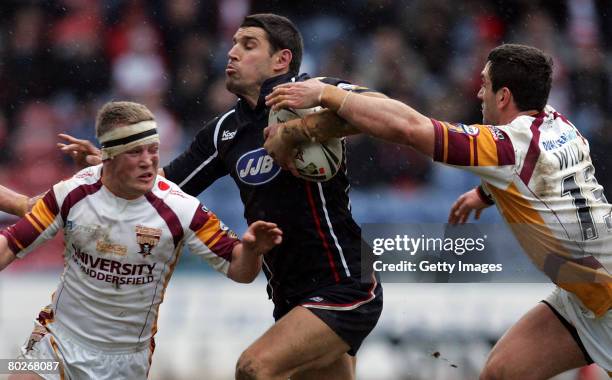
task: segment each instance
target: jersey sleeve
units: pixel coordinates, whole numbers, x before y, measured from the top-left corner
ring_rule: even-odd
[[[434,143],[434,160],[446,164],[455,166],[473,172],[478,175],[485,181],[490,183],[497,187],[505,187],[511,182],[517,161],[516,152],[509,131],[502,127],[486,125],[477,125],[453,124],[432,119],[435,134]]]
[[[200,204],[195,213],[186,234],[186,243],[192,253],[203,258],[216,270],[227,275],[232,258],[232,253],[234,246],[240,242],[236,234],[232,231],[219,220],[216,215]]]
[[[0,232],[8,240],[8,245],[11,250],[17,257],[22,258],[37,247],[46,241],[52,239],[63,226],[63,222],[54,189],[50,189],[44,196],[36,202],[32,210],[16,223],[8,227]]]
[[[224,166],[219,156],[216,143],[218,127],[223,120],[216,118],[207,123],[197,134],[188,148],[180,155],[169,163],[164,169],[165,178],[179,185],[184,192],[193,196],[197,196],[209,186],[217,179],[228,174],[227,170]]]

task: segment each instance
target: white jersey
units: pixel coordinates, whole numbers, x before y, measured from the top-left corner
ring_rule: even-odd
[[[603,189],[595,179],[588,142],[564,116],[548,105],[544,111],[532,116],[519,116],[506,126],[452,124],[433,120],[435,135],[434,158],[438,161],[465,168],[481,176],[503,217],[508,223],[527,254],[557,285],[574,294],[596,315],[602,315],[612,308],[612,207],[603,196]]]
[[[101,165],[85,169],[73,177],[54,186],[21,221],[1,232],[7,239],[11,249],[18,257],[22,257],[63,229],[65,245],[64,257],[65,266],[59,285],[52,298],[52,304],[41,312],[38,320],[50,330],[56,322],[74,336],[99,347],[130,346],[146,344],[156,332],[158,311],[167,286],[185,243],[192,253],[202,257],[218,271],[227,274],[234,245],[239,242],[234,233],[229,230],[195,198],[182,192],[178,186],[158,176],[151,191],[135,200],[126,200],[113,195],[101,182]]]

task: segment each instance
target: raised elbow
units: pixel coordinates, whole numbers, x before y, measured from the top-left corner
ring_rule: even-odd
[[[257,276],[257,273],[252,273],[254,274],[248,274],[240,276],[239,276],[236,278],[233,280],[239,283],[245,283],[243,284],[251,283],[254,281]]]
[[[241,283],[251,283],[257,278],[260,268],[248,270],[234,271],[230,269],[228,276],[229,278],[236,282]]]

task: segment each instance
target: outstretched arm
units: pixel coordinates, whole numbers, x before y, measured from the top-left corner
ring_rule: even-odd
[[[434,130],[431,120],[410,107],[396,100],[385,98],[370,97],[344,90],[338,87],[327,85],[317,80],[310,80],[302,82],[289,83],[278,86],[266,99],[266,104],[275,108],[308,108],[320,105],[335,112],[339,116],[361,132],[392,142],[411,146],[423,153],[432,156],[434,148]],[[298,124],[300,120],[294,120],[286,124]]]
[[[28,209],[29,197],[23,194],[18,193],[6,187],[0,185],[0,210],[7,213],[21,217],[27,213]]]
[[[4,236],[0,235],[0,272],[16,259],[16,255],[12,252],[8,246],[8,244],[7,240]]]
[[[283,169],[291,171],[294,175],[298,175],[295,166],[294,159],[297,146],[309,141],[323,142],[333,138],[337,138],[357,134],[361,132],[359,129],[353,126],[334,112],[327,109],[318,112],[306,115],[304,118],[281,124],[272,125],[265,128],[264,133],[265,142],[264,147],[270,155]],[[371,97],[386,98],[384,94],[373,92],[363,92],[363,96]]]
[[[101,155],[101,151],[95,147],[93,143],[88,140],[75,138],[67,134],[58,134],[59,137],[67,142],[65,143],[57,143],[57,147],[64,153],[70,155],[78,166],[82,168],[90,166],[97,165],[102,162]]]
[[[21,217],[23,217],[26,213],[30,211],[36,202],[46,194],[43,193],[30,198],[26,195],[18,193],[4,186],[0,185],[0,211]]]
[[[262,256],[275,246],[281,243],[282,239],[282,231],[278,228],[276,224],[261,221],[257,221],[249,226],[242,239],[241,243],[234,246],[232,253],[232,260],[228,272],[228,277],[235,281],[245,283],[251,282],[257,277],[262,265]]]

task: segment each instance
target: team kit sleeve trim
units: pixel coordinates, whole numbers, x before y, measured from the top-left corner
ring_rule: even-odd
[[[16,256],[31,246],[45,231],[51,227],[56,219],[59,210],[53,188],[46,193],[44,197],[38,200],[31,211],[15,224],[0,232],[7,239],[9,248]]]
[[[201,205],[196,211],[190,225],[190,228],[200,242],[210,249],[211,252],[229,262],[232,260],[232,253],[234,246],[240,242],[234,233],[224,226],[214,213],[205,211]]]
[[[434,129],[434,160],[451,165],[477,167],[490,167],[514,165],[516,160],[514,147],[507,133],[500,128],[494,126],[454,124],[431,119]]]

